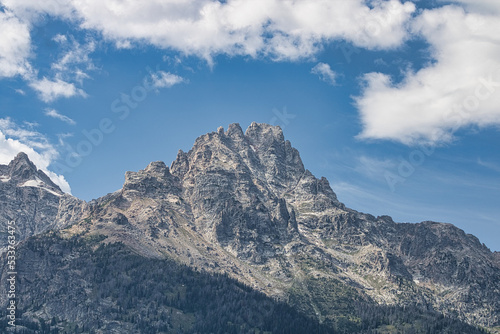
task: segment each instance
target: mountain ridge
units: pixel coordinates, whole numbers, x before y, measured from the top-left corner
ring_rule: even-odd
[[[376,217],[347,208],[341,203],[325,178],[318,179],[304,167],[299,153],[284,137],[281,128],[253,122],[244,133],[238,124],[231,124],[226,131],[222,128],[197,138],[192,149],[187,152],[180,151],[169,167],[162,161],[153,162],[139,172],[127,172],[122,189],[87,203],[68,195],[55,196],[46,191],[38,197],[51,199],[41,204],[59,208],[46,214],[56,222],[25,234],[25,239],[50,229],[59,231],[64,238],[91,238],[101,236],[106,244],[120,242],[142,256],[159,259],[170,258],[194,268],[214,273],[223,273],[271,297],[286,301],[307,315],[332,326],[339,320],[333,314],[327,291],[337,291],[339,285],[352,290],[357,299],[378,304],[406,306],[417,305],[481,326],[498,326],[500,318],[500,267],[497,254],[493,253],[476,238],[450,224],[426,222],[416,224],[396,223],[388,216]],[[37,192],[45,191],[35,187],[24,187]],[[5,192],[16,192],[12,185]]]

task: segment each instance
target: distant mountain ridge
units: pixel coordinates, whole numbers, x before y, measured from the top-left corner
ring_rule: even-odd
[[[169,168],[162,161],[150,163],[144,170],[126,173],[123,189],[87,203],[64,193],[28,160],[25,154],[20,154],[7,166],[0,166],[0,216],[3,224],[12,218],[20,222],[20,240],[27,240],[19,247],[30,247],[33,257],[42,259],[51,248],[50,240],[93,242],[93,250],[100,245],[120,243],[135,254],[146,259],[172,259],[191,268],[224,275],[268,296],[282,301],[304,315],[331,329],[362,332],[363,324],[358,305],[393,305],[397,307],[416,307],[427,312],[439,312],[447,317],[486,327],[500,326],[500,263],[498,253],[493,253],[475,238],[450,224],[427,222],[416,224],[395,223],[389,216],[376,217],[349,209],[341,203],[325,178],[318,179],[304,167],[299,153],[284,137],[279,127],[253,122],[244,133],[238,123],[198,137],[189,153],[180,151]],[[55,315],[51,302],[36,294],[29,294],[23,314],[28,318],[50,318]],[[64,269],[63,263],[72,263],[80,251],[72,255],[56,247],[46,261]],[[69,277],[78,277],[78,284],[88,285],[88,290],[82,290],[81,303],[90,298],[95,281],[68,270]],[[84,322],[78,312],[57,309],[58,316],[80,324]],[[31,263],[24,271],[27,286],[37,279]],[[37,265],[42,278],[50,274]],[[129,328],[118,321],[118,328]],[[0,297],[0,304],[6,303],[5,297]]]

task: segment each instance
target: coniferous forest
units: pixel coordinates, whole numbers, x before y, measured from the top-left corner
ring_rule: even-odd
[[[348,307],[352,316],[344,317],[345,310],[339,307],[337,320],[321,324],[289,305],[271,298],[224,275],[198,271],[168,259],[148,259],[136,254],[120,243],[102,244],[99,236],[85,239],[74,237],[66,239],[52,232],[27,240],[19,249],[19,303],[17,333],[96,333],[100,330],[106,332],[151,333],[375,333],[481,333],[485,332],[455,319],[447,318],[435,312],[422,310],[416,307],[397,307],[381,306],[364,301],[354,300]],[[6,324],[2,321],[0,332],[7,332]],[[2,308],[2,318],[6,314]]]

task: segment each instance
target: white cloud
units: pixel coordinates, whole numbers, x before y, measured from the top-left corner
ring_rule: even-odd
[[[450,0],[453,2],[464,4],[470,11],[483,13],[484,14],[500,14],[500,2],[497,0]],[[445,0],[440,0],[443,1]]]
[[[177,75],[162,71],[157,71],[156,73],[152,73],[151,76],[151,85],[155,88],[169,88],[175,85],[186,81],[185,79]]]
[[[67,38],[66,36],[61,34],[57,34],[57,35],[53,37],[53,39],[54,41],[59,43],[63,43],[67,42]]]
[[[365,76],[365,87],[361,96],[357,98],[356,102],[360,112],[363,130],[359,137],[373,139],[389,139],[409,144],[424,143],[437,144],[453,140],[455,131],[461,128],[473,126],[483,127],[500,125],[500,46],[500,17],[496,15],[465,12],[462,8],[455,6],[446,6],[441,8],[424,11],[413,23],[412,27],[415,34],[419,34],[428,41],[435,61],[416,72],[407,71],[402,82],[395,84],[388,75],[381,73],[370,73]]]
[[[44,77],[40,80],[35,80],[30,83],[30,86],[36,91],[37,91],[41,100],[47,103],[49,103],[61,97],[68,98],[75,96],[79,96],[86,97],[87,95],[82,89],[76,88],[73,83],[69,83],[57,78],[53,81]]]
[[[37,167],[45,172],[52,180],[56,184],[66,193],[71,193],[71,189],[68,183],[62,175],[57,175],[49,170],[49,165],[58,158],[58,153],[56,148],[50,144],[46,137],[39,133],[30,129],[20,127],[8,118],[0,119],[0,164],[7,164],[20,152],[26,153],[30,159]]]
[[[49,79],[45,77],[38,79],[33,76],[29,78],[29,86],[37,92],[41,100],[47,103],[52,102],[60,98],[68,98],[76,96],[86,97],[87,95],[81,88],[77,88],[73,82],[77,82],[82,85],[84,79],[90,78],[86,71],[96,69],[89,55],[96,50],[96,42],[92,39],[88,38],[85,44],[82,45],[71,36],[67,36],[59,34],[52,39],[57,42],[62,50],[59,59],[50,66],[53,73],[54,79]]]
[[[327,42],[346,41],[358,47],[375,50],[390,50],[399,47],[412,36],[420,36],[429,43],[434,61],[416,72],[408,70],[402,82],[395,82],[384,73],[370,73],[364,76],[365,84],[363,92],[356,100],[363,128],[360,138],[388,139],[410,144],[425,142],[434,144],[453,140],[453,133],[458,129],[471,126],[487,126],[500,124],[499,98],[498,90],[500,59],[500,3],[496,0],[451,0],[457,4],[424,11],[414,18],[416,7],[411,1],[391,0],[328,0],[230,0],[226,1],[204,0],[147,0],[139,2],[114,0],[107,1],[97,0],[47,0],[42,3],[36,0],[0,0],[6,8],[0,17],[0,23],[8,28],[0,39],[6,47],[0,50],[0,76],[10,76],[29,71],[29,65],[26,61],[30,51],[27,24],[36,25],[37,18],[47,14],[77,24],[83,29],[94,31],[120,48],[130,48],[144,44],[204,58],[211,64],[215,55],[224,54],[231,56],[268,57],[275,60],[295,60],[314,57]],[[92,63],[89,56],[97,45],[90,40],[85,43],[77,43],[69,36],[57,35],[54,40],[67,49],[51,69],[57,72],[53,78],[37,79],[30,84],[39,94],[42,100],[50,102],[60,97],[85,96],[85,92],[75,87],[74,82],[79,82],[88,77],[86,66]],[[158,77],[158,83],[167,87],[176,79],[168,72],[170,76]],[[330,72],[323,71],[323,78],[331,80]],[[19,46],[15,51],[12,57],[10,45]]]
[[[68,37],[64,35],[58,34],[52,39],[57,42],[58,42],[63,50],[61,55],[57,62],[56,62],[51,65],[51,69],[55,72],[55,77],[67,81],[73,80],[82,84],[84,79],[90,78],[86,72],[87,71],[96,69],[89,55],[94,52],[96,48],[96,41],[88,37],[86,42],[83,45],[76,40],[72,35]]]
[[[130,47],[132,42],[140,43],[145,42],[161,48],[174,49],[186,54],[202,57],[210,62],[213,56],[219,54],[258,56],[269,55],[277,59],[296,59],[310,56],[319,50],[322,42],[333,39],[352,41],[355,45],[374,49],[389,49],[399,46],[408,36],[406,26],[416,7],[410,1],[403,4],[399,0],[379,1],[372,1],[370,8],[364,0],[336,1],[311,0],[307,1],[261,0],[230,0],[223,2],[208,0],[183,1],[179,0],[117,1],[85,0],[60,3],[56,0],[40,2],[35,0],[3,0],[4,4],[19,15],[33,20],[34,13],[46,13],[78,22],[82,28],[98,31],[107,39],[116,43],[117,47]]]
[[[76,123],[75,121],[67,116],[61,114],[54,109],[48,108],[45,111],[45,115],[50,117],[58,119],[71,125],[75,125]]]
[[[319,62],[316,66],[315,66],[311,69],[311,73],[316,74],[320,77],[321,80],[326,82],[332,85],[336,85],[336,80],[337,74],[332,70],[331,69],[329,64]]]
[[[29,30],[27,25],[23,23],[9,11],[0,11],[0,78],[5,77],[12,77],[18,75],[24,76],[29,74],[31,70],[30,64],[27,59],[29,57],[31,50],[31,44]]]
[[[35,123],[29,123],[22,127],[17,125],[8,118],[0,118],[0,128],[7,136],[15,138],[20,140],[25,143],[27,143],[31,146],[35,146],[44,150],[50,148],[44,136],[37,132],[32,129],[38,125]]]
[[[115,47],[118,49],[131,49],[133,47],[131,42],[127,40],[117,40],[119,41],[115,41]]]

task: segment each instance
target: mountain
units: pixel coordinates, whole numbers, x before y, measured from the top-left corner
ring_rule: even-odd
[[[189,152],[180,151],[169,168],[162,161],[150,163],[144,170],[126,173],[123,189],[87,203],[63,193],[21,153],[7,166],[1,166],[2,221],[16,220],[22,241],[18,250],[20,305],[25,330],[59,330],[63,332],[145,332],[291,332],[412,333],[479,333],[477,326],[493,328],[500,325],[500,265],[497,253],[493,253],[475,238],[450,224],[431,222],[415,224],[396,223],[388,216],[376,217],[347,208],[338,199],[325,178],[318,179],[304,167],[299,154],[284,137],[281,128],[265,124],[252,123],[244,133],[237,123],[199,137]],[[0,294],[0,305],[8,303],[3,290]],[[261,304],[266,306],[271,318],[262,313]],[[5,283],[7,269],[4,264],[2,279]],[[301,319],[300,326],[290,319]]]
[[[72,216],[79,217],[84,202],[62,192],[60,188],[42,171],[37,169],[35,165],[31,162],[26,154],[21,152],[7,165],[0,165],[0,238],[7,241],[7,226],[9,221],[16,221],[16,240],[21,241],[33,235],[41,233],[49,229],[60,228],[72,222]],[[0,250],[4,249],[7,244],[1,243]]]

